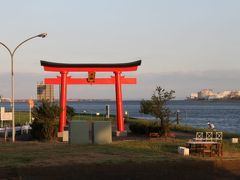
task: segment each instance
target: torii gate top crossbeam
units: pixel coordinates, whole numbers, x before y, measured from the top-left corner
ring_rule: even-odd
[[[136,71],[138,66],[142,65],[141,64],[141,60],[136,61],[127,63],[123,63],[107,64],[76,64],[58,63],[45,61],[41,61],[41,66],[44,66],[44,70],[46,71],[61,72],[117,72],[132,71]]]

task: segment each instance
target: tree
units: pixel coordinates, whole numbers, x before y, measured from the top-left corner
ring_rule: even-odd
[[[140,112],[145,114],[149,114],[160,120],[160,124],[164,134],[165,134],[169,131],[170,117],[171,112],[169,108],[166,106],[168,101],[175,98],[174,95],[175,91],[172,90],[168,91],[167,91],[159,86],[157,86],[150,100],[142,100],[140,104]]]
[[[75,109],[73,107],[69,106],[67,106],[67,118],[68,120],[72,120],[72,119],[75,114]]]
[[[32,128],[31,135],[32,133],[33,138],[35,138],[41,140],[49,140],[53,139],[56,135],[57,131],[57,125],[56,120],[59,115],[60,111],[60,110],[59,106],[54,103],[44,100],[43,99],[40,105],[33,108],[32,115],[34,119],[34,120],[31,126]]]

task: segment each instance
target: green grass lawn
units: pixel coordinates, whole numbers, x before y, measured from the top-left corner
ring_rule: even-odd
[[[185,144],[188,139],[184,137],[178,137],[173,141],[157,141],[146,139],[119,141],[115,141],[109,145],[70,145],[65,143],[53,142],[23,141],[19,141],[13,144],[9,142],[1,143],[0,148],[0,167],[33,165],[52,163],[58,164],[59,162],[66,163],[69,161],[79,163],[110,163],[125,162],[162,161],[168,160],[169,161],[183,161],[191,159],[201,159],[201,157],[192,156],[188,157],[182,157],[177,154],[177,146],[185,146]],[[240,159],[240,144],[232,144],[229,139],[224,139],[224,153],[231,154],[235,154],[234,157]],[[86,120],[90,121],[103,120],[108,120],[115,121],[115,117],[113,116],[109,119],[107,119],[103,116],[99,116],[87,114],[81,114],[73,117],[74,120]],[[29,112],[16,112],[16,124],[24,124],[29,121]],[[188,126],[174,126],[172,129],[176,131],[185,132],[191,134],[195,133],[198,130]],[[140,120],[130,118],[127,122],[139,121]],[[217,158],[218,159],[224,159],[225,157]]]
[[[187,139],[178,139],[178,138],[173,141],[163,141],[165,140],[158,141],[146,139],[119,141],[115,141],[111,144],[107,145],[70,145],[65,143],[53,142],[23,141],[19,141],[15,143],[2,143],[0,147],[0,167],[6,167],[31,166],[46,165],[50,164],[55,165],[59,163],[96,163],[110,163],[133,162],[139,163],[149,161],[178,161],[195,160],[218,159],[220,160],[229,159],[229,157],[218,157],[210,158],[198,156],[194,156],[184,157],[177,154],[177,146],[184,146]],[[240,144],[232,144],[228,141],[224,141],[224,153],[231,154],[235,153],[233,159],[240,159]]]
[[[133,162],[152,161],[156,160],[160,161],[165,160],[179,160],[183,157],[179,157],[177,153],[177,146],[182,144],[182,141],[178,141],[174,143],[170,142],[152,142],[145,140],[137,140],[135,141],[118,141],[113,143],[109,145],[71,145],[62,143],[54,142],[36,142],[38,141],[27,142],[5,143],[0,145],[0,167],[13,166],[20,166],[42,164],[52,161],[51,163],[58,163],[59,160],[63,162],[71,160],[72,162],[91,163],[104,163],[113,162],[111,163],[132,161]]]
[[[29,112],[16,111],[15,114],[15,123],[17,124],[21,124],[21,125],[29,122],[30,121]]]
[[[76,120],[97,121],[112,121],[113,123],[116,122],[116,117],[114,116],[109,117],[111,118],[107,118],[102,114],[101,113],[98,117],[96,114],[77,114],[71,119]],[[172,131],[183,132],[194,134],[198,131],[204,131],[202,132],[209,131],[209,129],[203,128],[197,128],[191,127],[193,126],[178,124],[180,125],[174,124],[173,125],[172,123],[171,128]],[[29,112],[17,111],[15,113],[15,124],[18,125],[22,125],[28,123],[29,123]],[[144,123],[145,122],[150,122],[142,119],[138,119],[129,117],[127,118],[125,118],[125,122],[129,123],[136,122],[140,122]],[[240,137],[240,134],[226,132],[222,132],[224,133],[224,138]],[[11,122],[7,122],[5,123],[11,125]]]
[[[105,115],[101,114],[98,116],[95,114],[77,114],[71,119],[75,120],[79,120],[94,121],[113,121],[115,120],[115,116],[111,116],[110,118],[106,118]]]
[[[145,165],[154,163],[154,166],[149,166],[151,170],[157,166],[162,165],[159,169],[155,169],[154,173],[159,173],[161,170],[167,174],[166,177],[169,177],[169,172],[173,174],[175,173],[176,168],[180,168],[179,172],[189,173],[189,169],[192,165],[193,161],[196,165],[197,169],[193,174],[200,171],[205,176],[208,169],[210,168],[208,174],[222,172],[224,168],[219,168],[223,163],[227,164],[224,166],[229,172],[229,163],[231,172],[239,172],[239,166],[236,168],[240,161],[240,144],[232,144],[228,138],[224,138],[223,153],[223,157],[203,157],[199,155],[183,156],[179,155],[177,151],[178,146],[185,146],[190,134],[192,136],[198,130],[191,127],[179,125],[181,126],[173,126],[172,129],[177,132],[183,132],[187,135],[180,135],[175,138],[166,139],[162,138],[158,139],[150,139],[142,135],[132,135],[133,138],[125,139],[123,140],[115,138],[111,144],[105,145],[95,145],[91,144],[87,145],[72,145],[55,141],[48,142],[30,141],[16,141],[15,143],[0,141],[0,170],[6,171],[4,178],[9,176],[9,174],[19,179],[25,176],[33,177],[45,172],[41,167],[48,169],[53,166],[52,172],[51,169],[46,174],[55,177],[57,171],[55,170],[61,166],[65,169],[67,166],[71,166],[66,170],[66,174],[71,172],[75,175],[79,170],[86,165],[93,166],[94,170],[88,172],[92,175],[94,171],[98,172],[98,167],[106,167],[103,172],[111,171],[116,165],[117,169],[116,171],[118,174],[118,167],[130,164],[134,165],[132,176],[135,177],[135,167],[143,167],[142,171],[146,171]],[[82,114],[73,117],[74,120],[85,120],[89,121],[108,120],[116,122],[114,115],[109,120],[102,116],[98,116],[89,114]],[[29,121],[29,112],[16,112],[16,123],[23,124]],[[129,118],[126,122],[136,121],[140,121],[136,119]],[[82,177],[82,173],[90,171],[88,169],[79,173],[79,177]],[[199,164],[206,168],[201,171]],[[149,174],[154,179],[155,175],[150,172]],[[25,172],[24,168],[29,168],[29,172]],[[71,171],[76,165],[76,171]],[[186,168],[180,169],[185,165],[186,165]],[[30,172],[35,172],[35,174],[31,174]],[[35,170],[39,168],[39,172]],[[88,173],[86,177],[90,177]],[[102,179],[97,176],[97,179]],[[223,177],[220,175],[216,177]]]
[[[15,122],[16,126],[21,125],[25,125],[23,124],[29,123],[30,118],[29,116],[29,112],[17,111],[15,113]],[[11,126],[12,125],[12,121],[5,121],[4,124],[7,125]]]
[[[94,114],[90,115],[92,114],[80,114],[82,115],[77,114],[71,119],[75,120],[79,120],[94,121],[102,120],[113,121],[115,120],[115,117],[113,116],[111,116],[108,120],[105,116],[101,115],[97,116]],[[30,118],[29,117],[29,112],[17,111],[15,113],[15,124],[18,125],[22,125],[24,124],[29,123]],[[7,124],[11,125],[11,122],[5,122],[5,124]]]

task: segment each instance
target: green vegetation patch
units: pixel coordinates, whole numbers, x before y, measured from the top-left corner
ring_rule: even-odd
[[[51,142],[17,142],[13,144],[5,143],[1,145],[0,152],[0,160],[1,162],[0,167],[5,167],[9,166],[14,167],[18,166],[35,165],[46,165],[70,162],[75,163],[93,163],[116,162],[125,162],[130,161],[134,162],[153,161],[172,160],[181,159],[177,153],[177,146],[183,143],[181,142],[174,143],[170,142],[153,142],[145,140],[137,140],[135,141],[117,141],[112,144],[108,145],[71,145],[63,143]]]
[[[103,114],[98,115],[94,114],[75,114],[72,119],[74,120],[78,120],[93,121],[113,121],[111,122],[115,121],[115,116],[111,116],[110,118],[105,118],[107,117]]]

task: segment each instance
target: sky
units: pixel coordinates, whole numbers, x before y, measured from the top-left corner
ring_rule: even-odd
[[[129,62],[141,59],[142,63],[137,72],[128,73],[129,77],[138,77],[138,85],[123,86],[123,99],[148,99],[157,85],[169,90],[176,90],[176,99],[183,99],[191,93],[206,88],[210,88],[216,91],[240,89],[238,84],[240,65],[239,59],[240,55],[240,10],[240,1],[236,0],[229,1],[225,0],[141,0],[91,0],[87,1],[77,0],[50,0],[33,1],[27,0],[23,1],[13,0],[6,1],[0,0],[0,20],[1,24],[0,35],[0,41],[13,50],[19,43],[28,38],[43,32],[48,32],[47,38],[36,38],[26,43],[17,50],[14,59],[14,69],[16,80],[16,98],[23,98],[36,97],[36,83],[46,77],[53,77],[57,74],[44,72],[39,60],[67,63],[118,63]],[[69,87],[68,98],[89,98],[99,99],[106,98],[111,99],[115,98],[114,86],[73,86]],[[2,64],[0,68],[0,94],[6,97],[10,97],[10,56],[3,46],[0,50],[0,60]],[[58,96],[58,88],[56,88],[56,96]]]

